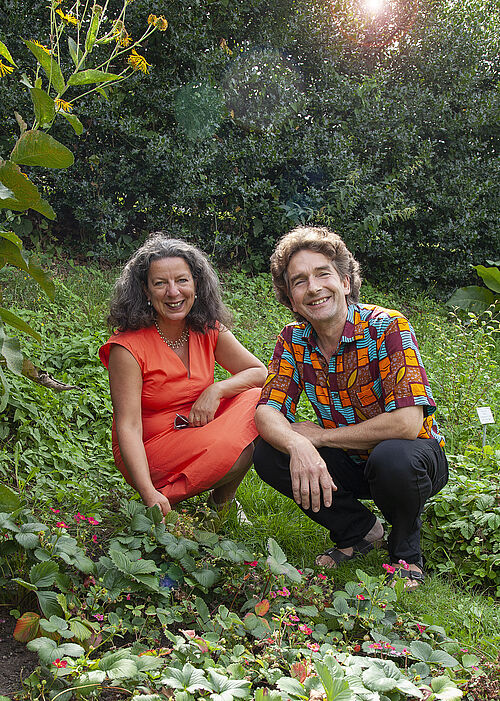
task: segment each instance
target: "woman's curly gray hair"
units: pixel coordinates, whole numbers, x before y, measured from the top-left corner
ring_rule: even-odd
[[[196,296],[193,306],[186,317],[186,323],[190,329],[203,333],[209,328],[214,328],[217,321],[227,327],[231,322],[231,315],[222,300],[219,281],[216,274],[204,253],[195,247],[181,240],[170,238],[162,232],[154,232],[133,255],[127,263],[115,284],[110,304],[110,311],[107,321],[109,328],[120,331],[135,330],[151,326],[154,322],[156,315],[154,308],[149,305],[145,292],[148,281],[148,273],[152,261],[166,258],[177,257],[184,259],[189,267],[194,280]]]
[[[342,280],[349,277],[350,283],[350,291],[346,298],[348,304],[359,302],[359,292],[362,280],[359,265],[340,237],[325,227],[313,227],[301,226],[290,231],[279,240],[271,257],[271,271],[275,290],[278,301],[290,309],[293,309],[289,297],[290,293],[287,272],[288,265],[293,255],[299,251],[306,249],[321,253],[330,260]],[[294,313],[295,317],[301,321],[305,321],[301,315]]]

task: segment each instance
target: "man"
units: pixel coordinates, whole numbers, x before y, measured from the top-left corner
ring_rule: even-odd
[[[359,499],[372,499],[392,527],[387,541],[391,563],[412,588],[425,580],[420,547],[420,516],[426,500],[446,484],[448,472],[443,439],[433,418],[435,405],[411,325],[399,312],[359,303],[360,267],[339,236],[325,228],[298,227],[281,238],[271,258],[271,271],[278,300],[293,311],[298,322],[287,325],[279,335],[255,417],[261,438],[254,457],[255,468],[262,479],[288,497],[293,498],[309,517],[327,528],[335,545],[315,560],[320,565],[330,568],[369,551],[384,534],[382,524]],[[296,422],[297,401],[304,390],[317,415],[319,424],[308,421]]]

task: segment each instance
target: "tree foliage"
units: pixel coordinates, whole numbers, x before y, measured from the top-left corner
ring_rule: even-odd
[[[164,42],[154,37],[143,54],[154,67],[144,80],[108,88],[109,109],[102,112],[93,98],[83,99],[78,112],[84,129],[78,140],[67,123],[56,127],[77,158],[70,170],[44,173],[39,183],[49,191],[58,218],[53,231],[67,241],[111,258],[130,240],[159,227],[188,238],[223,260],[235,258],[256,269],[264,269],[275,239],[294,224],[310,222],[335,227],[362,261],[365,276],[395,285],[413,283],[447,290],[470,280],[471,264],[498,257],[499,160],[498,156],[499,10],[484,0],[390,1],[384,17],[364,19],[356,0],[274,0],[215,0],[189,3],[136,0],[129,7],[128,30],[133,37],[145,12],[163,13],[170,21]],[[10,0],[14,7],[4,28],[6,36],[20,31],[21,15],[43,15],[43,1]],[[11,102],[17,89],[11,75],[0,82],[0,92],[11,133],[0,138],[8,143],[15,127]],[[31,31],[36,39],[36,18]]]

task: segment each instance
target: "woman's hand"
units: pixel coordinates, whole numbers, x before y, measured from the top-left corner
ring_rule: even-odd
[[[171,510],[171,506],[169,500],[162,493],[157,490],[152,491],[141,495],[142,500],[145,506],[149,508],[155,506],[153,505],[158,505],[163,516],[166,516]]]
[[[193,405],[188,417],[190,426],[195,427],[203,426],[212,421],[220,403],[222,397],[216,382],[205,389],[200,395]]]

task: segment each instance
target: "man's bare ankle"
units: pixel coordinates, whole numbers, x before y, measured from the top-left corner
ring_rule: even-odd
[[[372,543],[383,538],[384,534],[384,529],[382,524],[378,518],[374,525],[370,530],[364,537],[365,540]]]

